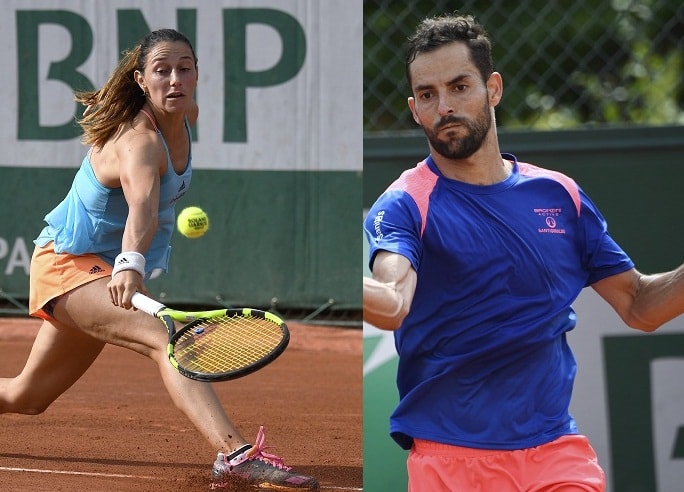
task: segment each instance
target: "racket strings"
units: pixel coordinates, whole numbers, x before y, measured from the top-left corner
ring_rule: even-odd
[[[174,356],[178,364],[191,371],[209,374],[216,374],[235,371],[262,360],[277,348],[284,338],[281,326],[265,318],[236,316],[226,316],[205,320],[184,333],[175,343]]]

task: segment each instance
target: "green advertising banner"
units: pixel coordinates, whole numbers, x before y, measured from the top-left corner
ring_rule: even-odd
[[[176,212],[189,205],[201,206],[209,215],[211,227],[206,235],[193,241],[177,234],[173,239],[169,273],[150,280],[149,289],[169,302],[265,306],[277,309],[360,309],[361,301],[358,231],[361,209],[362,129],[362,1],[320,2],[314,0],[220,1],[151,0],[147,1],[57,0],[9,0],[0,17],[0,40],[6,48],[5,65],[12,74],[0,88],[4,101],[0,131],[0,189],[3,213],[0,227],[0,295],[22,300],[28,296],[28,272],[33,240],[44,226],[43,217],[66,195],[72,178],[88,149],[79,142],[80,128],[74,122],[84,109],[73,102],[73,92],[103,85],[124,50],[133,46],[147,31],[168,26],[184,32],[193,43],[199,60],[199,79],[196,98],[201,112],[192,136],[193,175],[190,190],[177,204]]]

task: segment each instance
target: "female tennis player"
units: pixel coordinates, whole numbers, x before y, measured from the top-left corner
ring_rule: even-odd
[[[40,414],[83,375],[108,343],[133,350],[156,361],[168,394],[215,450],[220,450],[212,470],[215,480],[238,476],[264,488],[317,490],[317,480],[293,472],[280,458],[264,451],[263,427],[259,431],[255,446],[246,441],[231,422],[210,384],[187,379],[174,369],[166,357],[167,332],[162,323],[141,311],[131,309],[133,293],[146,293],[145,281],[154,269],[167,270],[171,237],[175,220],[174,204],[187,190],[192,176],[190,127],[197,121],[198,108],[193,98],[198,79],[197,58],[189,40],[176,30],[164,29],[148,33],[137,47],[126,53],[102,89],[76,94],[76,100],[88,106],[81,123],[84,143],[91,145],[65,199],[45,217],[47,224],[36,239],[30,274],[30,314],[44,319],[23,371],[17,377],[0,379],[0,413]]]

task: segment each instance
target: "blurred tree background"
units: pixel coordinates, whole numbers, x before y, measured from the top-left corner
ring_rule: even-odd
[[[497,126],[506,129],[550,130],[594,127],[684,125],[684,90],[682,82],[684,67],[684,2],[680,0],[520,0],[476,1],[419,0],[411,1],[380,0],[364,0],[364,133],[371,134],[417,129],[407,108],[406,99],[410,93],[405,79],[404,58],[406,39],[424,17],[458,11],[473,15],[488,31],[492,40],[495,69],[503,74],[504,98],[497,110]]]

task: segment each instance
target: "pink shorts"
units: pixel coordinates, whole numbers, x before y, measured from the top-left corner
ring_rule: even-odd
[[[546,492],[571,490],[593,492],[605,491],[605,475],[598,463],[597,457],[587,438],[581,435],[566,435],[546,444],[533,448],[512,451],[474,449],[448,445],[416,439],[408,457],[409,492],[476,492],[523,492]]]
[[[112,267],[97,255],[89,254],[78,256],[67,254],[58,254],[54,252],[53,242],[43,247],[36,246],[32,257],[30,271],[29,313],[33,316],[48,320],[52,318],[52,303],[60,296],[74,289],[99,278],[111,276]]]

